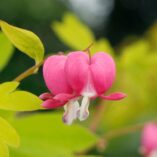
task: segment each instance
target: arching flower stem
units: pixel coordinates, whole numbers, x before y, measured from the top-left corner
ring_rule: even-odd
[[[35,74],[35,70],[39,68],[44,62],[44,61],[41,62],[33,66],[22,73],[13,80],[14,81],[15,81],[19,82],[33,74]]]
[[[82,51],[85,52],[89,55],[90,62],[91,62],[91,58],[92,56],[90,50],[90,49],[94,44],[95,43],[91,43],[87,48]]]

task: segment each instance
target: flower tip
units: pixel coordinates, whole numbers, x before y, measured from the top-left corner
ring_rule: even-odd
[[[89,110],[88,109],[90,102],[90,98],[86,96],[84,96],[82,102],[80,109],[78,113],[78,117],[80,121],[83,121],[87,119],[89,115]]]
[[[77,119],[78,115],[79,108],[79,104],[78,101],[71,101],[64,106],[65,112],[62,119],[65,124],[70,125],[74,122],[73,121]]]
[[[84,113],[82,114],[79,113],[78,115],[80,116],[78,116],[80,121],[83,121],[87,119],[89,115],[89,112],[88,111],[84,111]]]
[[[128,96],[127,95],[127,94],[120,92],[119,93],[119,100],[123,99]]]
[[[52,98],[52,94],[50,93],[44,93],[42,94],[38,97],[42,100],[52,99],[50,98]]]
[[[65,123],[67,125],[71,125],[72,123],[72,121],[68,121],[67,117],[64,115],[62,118],[63,123]]]
[[[45,100],[44,94],[42,94],[38,97],[42,100]]]
[[[49,109],[50,109],[52,105],[50,100],[47,100],[43,102],[41,106],[44,108]]]
[[[101,95],[100,97],[106,100],[120,100],[128,96],[127,95],[127,94],[120,92],[116,92],[114,93],[113,93],[107,96]]]

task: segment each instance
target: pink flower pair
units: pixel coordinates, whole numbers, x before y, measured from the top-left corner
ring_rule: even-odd
[[[141,154],[142,154],[146,157],[157,157],[157,124],[153,123],[150,123],[146,125],[143,130],[141,144],[142,145],[140,150]]]
[[[104,94],[112,85],[115,79],[116,72],[115,65],[114,61],[111,56],[106,53],[102,52],[97,53],[91,57],[86,53],[82,51],[70,52],[67,56],[61,55],[54,55],[49,57],[45,62],[43,68],[43,75],[47,86],[51,93],[44,93],[39,97],[45,101],[42,106],[49,109],[64,106],[65,112],[63,117],[63,121],[68,124],[70,124],[76,119],[85,120],[89,115],[88,109],[90,102],[90,100],[99,97],[106,100],[119,100],[125,97],[126,95],[122,93],[118,92],[105,96]],[[80,98],[82,101],[80,106],[79,102]]]

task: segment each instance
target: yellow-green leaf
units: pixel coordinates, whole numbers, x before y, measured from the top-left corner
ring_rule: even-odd
[[[114,51],[110,44],[108,40],[103,38],[97,41],[95,39],[94,35],[89,27],[84,24],[74,15],[70,13],[68,13],[63,17],[63,21],[61,22],[56,22],[52,23],[52,28],[56,34],[61,40],[64,43],[71,48],[77,50],[82,50],[86,49],[89,45],[93,43],[93,46],[90,48],[91,50],[92,55],[97,52],[104,51],[102,52],[106,52],[112,54],[114,53]]]
[[[20,143],[20,140],[18,135],[16,131],[7,121],[0,117],[0,141],[4,143],[14,147],[18,147]],[[3,144],[3,149],[6,149],[4,145]],[[2,148],[2,147],[0,148],[1,150]]]
[[[43,45],[41,41],[33,32],[23,29],[13,26],[3,21],[0,21],[0,25],[3,32],[13,44],[16,47],[21,51],[26,54],[30,57],[34,59],[37,63],[43,60],[44,54],[44,49]]]
[[[145,63],[144,60],[145,62],[145,58],[147,54],[147,52],[149,52],[150,47],[148,41],[144,40],[140,39],[142,40],[140,40],[129,46],[127,46],[124,48],[123,48],[122,52],[121,61],[124,66],[130,66],[128,65],[136,66],[137,64],[137,62],[141,62]]]
[[[4,143],[0,142],[0,157],[9,157],[9,153],[8,146]]]
[[[63,22],[56,22],[52,23],[52,28],[59,38],[67,45],[73,49],[80,50],[82,50],[88,47],[91,43],[95,42],[95,39],[93,34],[91,30],[85,25],[81,22],[80,21],[77,17],[70,13],[67,13],[63,18]]]
[[[8,94],[12,92],[19,86],[19,82],[13,81],[11,82],[7,82],[0,84],[0,95]]]
[[[78,125],[73,124],[71,127],[66,125],[62,122],[62,114],[51,113],[49,114],[36,114],[33,116],[29,116],[24,118],[20,120],[19,119],[15,119],[14,123],[13,123],[15,127],[19,131],[22,143],[21,147],[17,150],[11,151],[11,153],[12,157],[73,157],[76,152],[81,152],[84,150],[89,148],[94,145],[98,141],[98,137],[87,129]]]
[[[114,53],[114,51],[111,45],[107,39],[102,38],[102,39],[99,40],[95,42],[91,48],[91,52],[93,56],[96,52],[105,52],[113,55]]]
[[[16,82],[9,82],[1,84],[0,85],[0,109],[10,110],[15,111],[30,111],[34,110],[41,109],[41,106],[42,100],[41,100],[35,95],[31,93],[24,91],[13,91],[18,85],[18,83]]]
[[[13,45],[11,43],[1,31],[0,33],[0,71],[3,70],[3,69],[7,64],[11,57],[13,53]]]

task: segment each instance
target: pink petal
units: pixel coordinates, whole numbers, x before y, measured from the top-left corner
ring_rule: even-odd
[[[120,100],[126,97],[127,95],[123,93],[119,92],[114,92],[116,93],[113,93],[107,96],[101,95],[100,97],[106,100]]]
[[[50,93],[44,93],[40,95],[39,98],[43,100],[45,100],[53,98],[53,95]]]
[[[88,78],[87,76],[89,71],[89,57],[86,53],[79,51],[75,52],[71,52],[67,57],[67,59],[65,67],[65,71],[67,78],[68,82],[73,89],[74,90],[75,90],[79,95],[85,86],[87,82]]]
[[[152,153],[150,152],[157,149],[157,124],[153,123],[150,123],[146,125],[143,130],[141,142],[142,143],[142,147],[144,148],[146,154]]]
[[[49,58],[45,61],[44,65],[43,70],[44,79],[49,90],[55,95],[61,93],[72,93],[72,90],[68,84],[65,77],[64,67],[66,60],[67,57],[62,55],[53,55],[55,56],[47,57]]]
[[[69,101],[71,99],[75,98],[76,96],[72,94],[59,94],[55,96],[54,95],[53,99],[63,101]]]
[[[115,76],[116,72],[115,65],[114,61],[111,56],[106,53],[102,52],[98,52],[92,57],[91,62],[91,66],[90,66],[92,78],[94,86],[96,90],[99,95],[102,94],[108,90],[112,85],[114,80],[115,80]]]
[[[50,99],[45,101],[44,101],[42,105],[42,107],[49,109],[52,109],[64,106],[65,104],[65,102],[63,102],[56,100]]]

